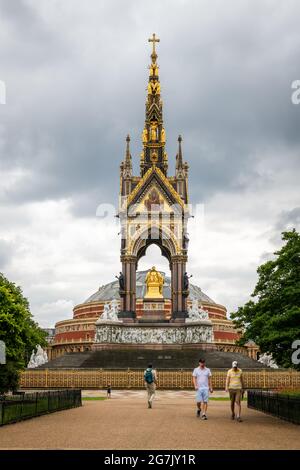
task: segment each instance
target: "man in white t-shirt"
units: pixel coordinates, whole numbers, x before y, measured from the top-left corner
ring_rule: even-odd
[[[213,394],[212,383],[212,378],[211,380],[212,375],[210,369],[205,366],[205,360],[200,358],[199,363],[199,367],[195,368],[192,375],[194,387],[196,391],[197,413],[197,417],[200,417],[202,410],[202,420],[208,420],[206,415],[209,397],[209,392]]]

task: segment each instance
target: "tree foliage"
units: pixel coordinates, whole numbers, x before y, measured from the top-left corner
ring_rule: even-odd
[[[0,272],[0,340],[3,340],[6,346],[6,365],[0,365],[0,394],[8,390],[17,388],[19,372],[26,364],[32,350],[39,344],[43,346],[47,345],[45,340],[46,334],[34,321],[30,312],[28,300],[23,296],[21,288],[10,282]]]
[[[248,301],[243,307],[239,307],[232,317],[236,326],[244,332],[239,344],[243,344],[251,339],[259,346],[262,352],[271,353],[277,364],[283,367],[294,367],[300,369],[299,365],[292,364],[292,355],[294,351],[292,344],[295,340],[300,339],[300,235],[294,230],[282,233],[282,239],[286,242],[279,251],[274,253],[276,258],[261,265],[257,270],[259,278],[252,296],[254,300]]]

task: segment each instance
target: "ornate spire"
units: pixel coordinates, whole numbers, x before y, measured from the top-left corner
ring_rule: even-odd
[[[127,177],[131,177],[132,175],[132,158],[130,152],[130,148],[129,144],[130,142],[130,138],[129,133],[126,138],[126,151],[124,165],[123,170],[123,174],[125,178]]]
[[[178,153],[176,157],[176,170],[182,169],[183,165],[182,150],[181,146],[182,138],[180,134],[178,137]]]
[[[161,93],[159,77],[159,68],[157,64],[157,55],[155,47],[154,45],[160,41],[153,32],[153,36],[148,41],[152,43],[151,63],[149,67],[149,77],[147,89],[146,114],[145,121],[145,126],[142,135],[143,150],[141,154],[140,166],[141,168],[141,175],[143,176],[148,169],[154,165],[159,167],[166,176],[168,166],[167,155],[165,151],[166,135],[163,125],[162,106]]]
[[[182,138],[180,134],[178,137],[178,152],[176,156],[176,172],[175,172],[177,184],[177,192],[179,193],[183,200],[188,201],[187,184],[188,168],[188,164],[185,162],[183,162],[182,148],[181,144],[182,142]]]

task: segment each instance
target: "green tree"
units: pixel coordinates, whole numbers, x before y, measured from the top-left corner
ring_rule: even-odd
[[[46,345],[46,333],[34,321],[30,312],[28,300],[23,297],[21,288],[10,282],[0,272],[0,340],[4,341],[6,346],[6,365],[0,365],[0,394],[12,389],[16,389],[18,385],[19,373],[26,364],[33,348],[39,343],[42,347]]]
[[[295,340],[300,339],[300,235],[294,230],[282,233],[282,239],[286,242],[280,250],[274,253],[276,258],[261,265],[257,270],[259,278],[252,296],[254,300],[249,301],[235,312],[231,316],[236,326],[244,332],[239,343],[244,344],[251,339],[259,346],[262,352],[271,353],[277,364],[283,367],[292,367],[300,369],[300,366],[292,363],[292,344]]]

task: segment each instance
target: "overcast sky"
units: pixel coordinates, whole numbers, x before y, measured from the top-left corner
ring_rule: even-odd
[[[120,269],[118,228],[112,214],[105,218],[95,217],[98,204],[117,204],[119,188],[119,165],[124,155],[126,134],[131,135],[131,150],[136,174],[138,169],[150,48],[147,40],[154,31],[161,39],[158,52],[170,175],[174,173],[178,133],[182,134],[184,158],[190,165],[189,186],[191,203],[199,208],[189,227],[190,243],[188,270],[197,284],[212,298],[232,311],[249,299],[257,280],[256,268],[281,246],[280,232],[288,228],[300,228],[300,106],[291,103],[292,82],[300,78],[299,0],[226,0],[147,0],[0,0],[0,79],[6,85],[6,104],[0,104],[0,270],[11,280],[22,286],[36,320],[44,327],[53,326],[56,321],[72,317],[72,307],[83,301],[103,284],[112,281]],[[154,264],[167,271],[167,263],[152,247],[140,263],[139,269],[147,269]]]

